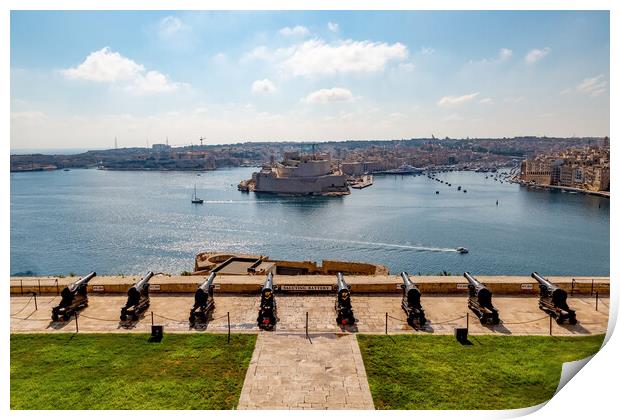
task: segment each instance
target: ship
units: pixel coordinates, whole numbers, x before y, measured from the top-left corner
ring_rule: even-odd
[[[350,194],[346,176],[337,165],[333,164],[328,153],[302,154],[298,152],[285,152],[283,160],[274,164],[266,165],[258,172],[252,173],[252,179],[241,181],[238,186],[239,191],[252,191],[256,193],[266,193],[282,195],[331,196],[338,196]]]

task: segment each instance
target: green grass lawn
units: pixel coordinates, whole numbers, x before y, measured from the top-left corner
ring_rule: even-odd
[[[228,345],[226,335],[212,334],[166,334],[161,343],[149,343],[147,334],[12,334],[10,340],[10,409],[231,409],[236,407],[257,336],[248,334],[232,335]]]
[[[358,335],[358,340],[368,377],[370,388],[376,409],[507,409],[527,407],[541,403],[551,398],[559,383],[562,363],[581,359],[597,352],[602,344],[603,335],[583,337],[503,336],[469,336],[473,345],[462,346],[451,336],[396,335],[392,336]]]

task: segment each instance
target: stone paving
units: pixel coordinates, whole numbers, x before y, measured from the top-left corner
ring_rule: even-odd
[[[368,333],[385,333],[385,313],[389,313],[388,328],[389,333],[452,334],[454,327],[466,325],[465,315],[469,312],[470,334],[508,334],[521,335],[534,334],[547,335],[549,331],[549,319],[538,308],[538,299],[534,297],[494,296],[494,305],[498,307],[503,324],[492,327],[482,326],[467,308],[466,296],[423,296],[422,301],[429,323],[424,330],[416,332],[405,323],[405,315],[401,308],[401,296],[395,295],[352,295],[352,304],[357,322],[356,326],[343,329],[335,323],[334,295],[277,295],[279,321],[275,332],[304,332],[306,312],[309,318],[309,333],[363,332]],[[119,320],[120,308],[126,303],[126,297],[121,295],[90,295],[89,306],[81,312],[78,320],[80,332],[150,332],[152,310],[155,324],[164,324],[167,332],[189,332],[188,317],[194,296],[186,295],[152,295],[150,307],[138,323],[121,324]],[[51,308],[59,303],[60,297],[42,295],[37,298],[38,310],[34,311],[34,303],[30,297],[14,295],[11,299],[11,332],[75,332],[75,321],[52,323],[50,319]],[[258,295],[226,295],[215,293],[216,306],[206,331],[227,332],[227,311],[230,315],[232,332],[259,332],[256,323],[259,301]],[[577,311],[578,324],[574,326],[552,324],[553,335],[573,335],[603,333],[607,330],[609,297],[599,298],[599,308],[595,311],[595,299],[588,296],[569,297],[569,305]]]
[[[355,335],[347,334],[310,334],[309,339],[303,334],[281,333],[261,333],[258,337],[252,359],[248,369],[238,405],[238,409],[374,409],[373,403],[361,355]]]

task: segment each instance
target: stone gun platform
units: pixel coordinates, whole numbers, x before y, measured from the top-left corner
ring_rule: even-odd
[[[482,326],[468,308],[466,294],[457,295],[423,295],[422,301],[429,323],[425,330],[415,331],[405,323],[406,318],[401,306],[401,296],[397,294],[362,294],[352,295],[352,304],[357,323],[354,327],[342,328],[336,324],[334,307],[335,293],[316,295],[284,294],[276,296],[279,320],[275,330],[265,334],[296,333],[305,333],[307,311],[309,333],[385,333],[386,313],[388,313],[388,333],[453,334],[454,327],[466,326],[468,312],[470,334],[549,335],[549,317],[538,308],[538,298],[533,296],[495,295],[493,300],[500,313],[503,323],[496,326]],[[189,328],[188,317],[194,296],[187,294],[152,294],[150,307],[138,322],[125,324],[119,322],[120,309],[126,302],[126,296],[115,294],[106,295],[92,294],[89,298],[89,305],[78,316],[78,332],[150,332],[151,322],[165,326],[165,332],[228,332],[227,314],[229,314],[231,331],[254,333],[259,331],[256,322],[259,304],[259,293],[253,295],[220,293],[216,291],[213,318],[206,326],[199,330]],[[75,332],[76,326],[74,318],[67,322],[51,322],[50,315],[52,307],[58,304],[60,297],[52,296],[37,296],[37,311],[32,296],[12,296],[11,301],[11,332]],[[596,298],[588,295],[575,295],[567,301],[577,312],[578,324],[573,326],[552,324],[552,335],[576,335],[605,333],[607,328],[609,297],[599,297],[596,311]]]

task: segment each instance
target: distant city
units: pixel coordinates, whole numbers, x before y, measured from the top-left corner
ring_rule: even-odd
[[[106,150],[94,150],[77,154],[12,154],[10,160],[10,172],[36,171],[81,168],[95,168],[109,170],[207,171],[223,167],[255,167],[273,163],[283,158],[286,152],[319,153],[326,154],[348,174],[358,175],[395,169],[406,165],[429,169],[447,167],[457,170],[484,170],[527,162],[525,171],[529,174],[522,180],[551,184],[552,180],[535,177],[538,172],[551,172],[546,163],[560,156],[566,160],[565,151],[571,149],[610,147],[608,138],[590,137],[577,138],[523,137],[488,139],[439,139],[432,137],[406,140],[331,141],[322,143],[280,142],[250,142],[225,145],[200,145],[173,147],[167,144],[154,144],[149,148],[117,148]],[[571,167],[580,162],[591,162],[586,157],[580,158],[573,157]],[[597,184],[599,188],[605,189],[605,182]],[[580,180],[578,171],[575,180]],[[563,179],[568,180],[566,173]]]

